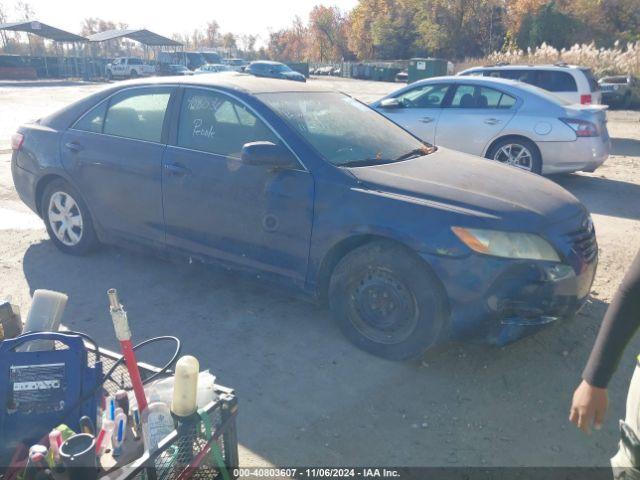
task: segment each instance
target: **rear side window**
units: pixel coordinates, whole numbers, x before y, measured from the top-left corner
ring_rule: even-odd
[[[79,130],[96,133],[103,133],[104,118],[106,111],[108,102],[105,101],[90,111],[78,120],[78,121],[73,127],[74,129]]]
[[[458,86],[451,102],[451,108],[480,108],[505,109],[513,107],[516,102],[515,98],[492,88],[464,85]]]
[[[537,70],[534,85],[552,92],[577,92],[577,85],[575,79],[570,73],[562,71],[542,70]]]
[[[169,89],[152,89],[134,93],[127,92],[115,96],[111,101],[105,117],[103,133],[111,135],[134,139],[155,142],[161,142],[164,119],[171,93]]]
[[[585,76],[589,84],[590,90],[591,92],[595,92],[600,90],[600,86],[598,82],[594,76],[591,70],[592,69],[585,68],[587,69],[580,69],[580,70]]]
[[[484,76],[503,78],[532,84],[535,80],[534,81],[533,71],[529,70],[509,69],[502,69],[500,70],[492,70],[486,71]]]
[[[128,60],[128,64],[131,65],[142,65],[143,63],[141,59],[135,58],[131,58]]]
[[[269,141],[273,143],[279,143],[279,139],[275,135],[266,125],[242,104],[231,98],[221,94],[199,90],[186,90],[182,103],[178,131],[178,146],[215,154],[239,158],[243,145],[250,142],[261,141]]]

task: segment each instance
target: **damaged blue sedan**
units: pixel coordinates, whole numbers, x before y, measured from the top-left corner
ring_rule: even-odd
[[[102,243],[132,243],[250,272],[299,289],[318,300],[326,300],[342,331],[354,344],[376,355],[397,360],[414,356],[449,338],[477,338],[500,344],[520,338],[553,322],[574,315],[587,297],[595,274],[598,253],[594,229],[588,212],[569,192],[545,178],[484,159],[428,145],[362,103],[346,95],[310,85],[261,78],[237,73],[222,73],[216,76],[170,77],[119,83],[20,129],[13,137],[12,174],[21,199],[43,218],[52,242],[66,254],[86,254]]]

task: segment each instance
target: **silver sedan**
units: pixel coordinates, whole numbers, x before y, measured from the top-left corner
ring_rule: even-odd
[[[426,142],[489,158],[537,173],[548,174],[579,171],[593,171],[607,159],[610,149],[610,140],[606,124],[606,106],[571,104],[537,87],[507,79],[450,76],[432,78],[410,84],[373,103],[372,107]]]

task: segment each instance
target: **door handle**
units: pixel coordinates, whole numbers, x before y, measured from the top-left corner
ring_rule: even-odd
[[[425,123],[430,123],[434,121],[434,118],[432,117],[425,116],[420,119],[420,122]]]
[[[164,166],[165,170],[167,171],[169,175],[179,176],[183,176],[191,173],[190,169],[189,169],[183,165],[175,163],[166,163]]]
[[[83,146],[76,142],[67,142],[66,144],[65,142],[65,147],[70,150],[74,152],[78,152],[82,150],[83,150]]]
[[[495,125],[501,123],[501,120],[494,118],[489,118],[485,120],[484,123],[490,125]]]

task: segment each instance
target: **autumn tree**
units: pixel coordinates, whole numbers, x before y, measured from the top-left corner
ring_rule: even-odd
[[[309,50],[309,57],[322,61],[329,60],[338,60],[346,58],[350,56],[345,26],[348,20],[337,7],[329,7],[318,5],[313,8],[309,16],[309,26],[308,28],[310,37]]]

